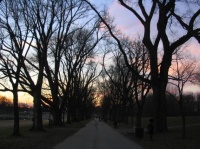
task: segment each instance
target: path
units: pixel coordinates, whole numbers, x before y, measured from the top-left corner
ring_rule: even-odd
[[[72,136],[68,138],[53,148],[54,149],[142,149],[142,147],[141,147],[132,141],[126,138],[117,131],[112,128],[105,123],[104,122],[100,122],[96,119],[87,124],[84,128],[81,129],[76,133]]]

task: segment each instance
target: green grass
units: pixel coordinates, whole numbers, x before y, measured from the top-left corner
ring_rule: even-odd
[[[21,123],[20,132],[22,136],[20,137],[15,137],[11,136],[12,132],[11,120],[9,123],[4,121],[0,121],[0,148],[5,149],[41,149],[39,148],[46,149],[50,149],[60,142],[61,142],[66,138],[70,136],[76,132],[81,128],[84,127],[87,122],[88,121],[78,123],[74,123],[69,125],[67,125],[64,127],[56,127],[48,128],[47,126],[47,122],[44,122],[45,132],[38,132],[30,131],[31,126],[31,122],[29,121],[22,121]],[[8,123],[7,125],[4,123]]]

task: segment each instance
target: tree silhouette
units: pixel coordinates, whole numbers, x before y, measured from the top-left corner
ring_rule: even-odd
[[[120,39],[115,32],[114,28],[110,23],[108,14],[104,10],[104,15],[99,11],[88,1],[84,0],[95,12],[101,19],[103,23],[109,31],[114,40],[117,42],[119,50],[121,51],[124,56],[126,64],[135,74],[138,78],[151,84],[153,90],[154,108],[154,118],[155,130],[158,132],[163,132],[167,131],[166,107],[165,103],[166,99],[165,93],[168,80],[168,72],[171,65],[172,57],[174,51],[181,45],[188,41],[189,39],[194,38],[200,43],[200,29],[197,23],[200,15],[199,2],[197,1],[191,2],[186,0],[180,1],[170,0],[164,1],[158,0],[154,0],[150,2],[139,0],[134,3],[130,2],[132,1],[118,0],[119,4],[132,13],[133,17],[137,19],[142,25],[144,30],[142,34],[142,40],[149,53],[151,76],[150,80],[144,78],[133,69],[127,60],[127,56],[124,50]],[[188,11],[178,11],[179,7],[184,8],[188,8]],[[176,34],[175,32],[177,28],[182,31],[181,34]],[[159,58],[159,52],[161,48],[162,52],[161,58]],[[153,26],[156,27],[155,31],[151,31]],[[171,36],[172,33],[175,36]],[[193,8],[192,10],[189,8]]]
[[[177,99],[178,103],[179,103],[182,120],[182,128],[183,132],[182,137],[184,138],[186,137],[186,133],[185,124],[186,126],[185,117],[185,107],[184,103],[183,91],[184,87],[187,82],[193,82],[194,80],[194,76],[196,64],[196,59],[193,57],[183,52],[183,49],[180,49],[176,51],[174,55],[174,59],[173,62],[175,63],[171,69],[172,69],[172,76],[169,76],[170,81],[168,82],[173,85],[177,88]]]

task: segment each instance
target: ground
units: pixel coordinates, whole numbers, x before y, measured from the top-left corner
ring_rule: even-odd
[[[44,122],[45,131],[43,132],[34,132],[29,130],[31,127],[32,121],[30,120],[21,121],[20,124],[20,132],[22,136],[20,137],[15,137],[11,136],[12,132],[12,129],[13,121],[11,120],[8,121],[0,121],[0,148],[9,149],[28,149],[36,149],[40,148],[45,149],[50,149],[57,144],[62,141],[76,132],[81,128],[85,126],[85,124],[89,121],[87,121],[76,123],[69,124],[63,127],[55,127],[49,128],[47,123],[49,122],[45,121]]]
[[[33,132],[29,130],[31,126],[31,120],[20,121],[20,132],[22,136],[17,138],[11,136],[12,132],[13,121],[0,121],[0,148],[9,149],[27,149],[27,145],[29,149],[38,149],[36,148],[50,149],[54,146],[73,134],[79,130],[79,129],[84,127],[88,121],[78,123],[74,123],[67,125],[64,127],[56,127],[48,128],[47,121],[44,122],[46,132]],[[169,127],[169,132],[162,134],[156,134],[155,133],[153,143],[149,138],[148,134],[145,135],[142,141],[140,141],[135,138],[132,138],[126,133],[132,129],[129,124],[121,123],[119,124],[119,128],[115,129],[121,133],[126,137],[131,140],[135,141],[146,149],[198,149],[200,145],[200,117],[187,117],[187,125],[190,125],[186,129],[186,138],[183,140],[181,136],[182,132],[181,127],[173,127],[176,126],[180,126],[180,118],[175,117],[173,118],[169,118],[168,123]],[[146,127],[146,123],[142,121],[144,129]],[[111,128],[113,123],[108,121],[107,123],[111,125]],[[198,124],[196,125],[192,125],[190,124]]]
[[[124,123],[120,123],[119,128],[115,130],[118,131],[128,138],[129,138],[134,141],[135,141],[143,147],[145,148],[143,149],[198,149],[200,145],[200,117],[188,117],[187,119],[187,123],[188,127],[186,127],[186,137],[184,140],[182,137],[182,127],[180,127],[181,123],[180,124],[181,119],[179,117],[175,117],[171,118],[168,118],[168,121],[169,129],[167,133],[159,134],[155,134],[153,140],[151,142],[148,134],[145,134],[143,140],[139,141],[137,138],[131,137],[129,136],[127,132],[133,129],[128,125]],[[146,128],[145,125],[147,126],[147,124],[144,120],[143,125],[144,123],[143,127]]]
[[[133,141],[129,139],[128,139],[118,132],[112,127],[111,127],[107,124],[103,122],[99,121],[99,119],[96,119],[92,120],[83,128],[72,136],[68,138],[66,138],[63,142],[58,144],[54,149],[101,149],[143,149],[143,148]]]

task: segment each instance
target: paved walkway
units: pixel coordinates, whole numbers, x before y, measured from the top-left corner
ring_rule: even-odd
[[[104,122],[100,122],[96,119],[87,124],[86,127],[85,127],[81,129],[76,133],[72,136],[68,138],[53,148],[54,149],[144,149],[132,141],[126,138],[117,131],[112,128],[105,123]]]

